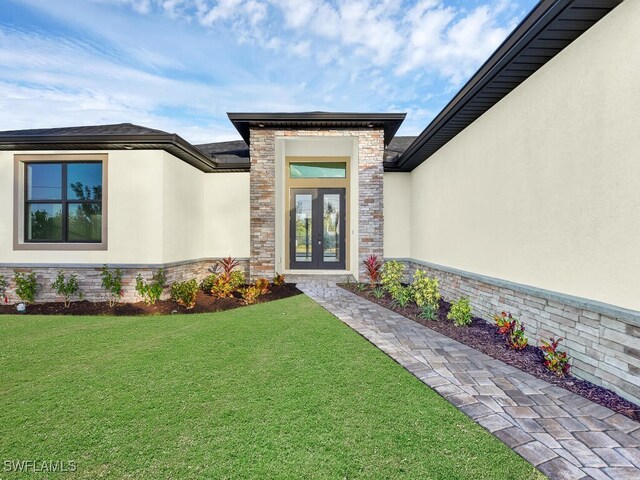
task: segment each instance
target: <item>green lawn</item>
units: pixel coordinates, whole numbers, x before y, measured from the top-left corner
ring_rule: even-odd
[[[78,465],[73,478],[381,478],[504,479],[539,478],[530,465],[334,317],[304,296],[213,314],[127,318],[0,316],[0,460],[74,460]],[[5,472],[1,463],[0,478],[19,478]],[[30,472],[22,478],[39,478]],[[65,478],[57,473],[49,478]]]

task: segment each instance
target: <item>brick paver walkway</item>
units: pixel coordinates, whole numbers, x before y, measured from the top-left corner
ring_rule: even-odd
[[[329,281],[299,282],[298,287],[314,300],[364,337],[517,452],[551,479],[640,479],[640,424],[595,403],[532,376],[369,301],[344,290]]]

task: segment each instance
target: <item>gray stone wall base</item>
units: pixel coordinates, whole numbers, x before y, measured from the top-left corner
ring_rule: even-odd
[[[35,272],[38,284],[38,290],[36,298],[37,303],[56,302],[63,301],[51,288],[51,284],[60,270],[68,277],[72,274],[77,275],[80,288],[86,300],[93,301],[106,301],[107,295],[103,288],[101,275],[102,265],[68,265],[63,264],[41,265],[5,265],[0,265],[0,272],[10,284],[7,294],[10,303],[17,303],[21,301],[15,293],[16,284],[13,280],[15,271],[27,273]],[[179,262],[160,265],[108,265],[111,269],[120,268],[123,274],[123,302],[137,302],[142,300],[135,290],[136,275],[140,274],[148,281],[159,268],[164,268],[167,279],[167,286],[162,298],[169,298],[169,289],[172,284],[179,281],[185,281],[194,278],[199,282],[212,273],[212,269],[216,263],[217,259],[200,259],[193,261]],[[248,276],[249,259],[238,259],[241,268]]]
[[[530,344],[539,346],[539,340],[554,336],[563,338],[561,349],[566,350],[571,358],[572,371],[574,375],[610,389],[633,402],[640,404],[640,313],[589,300],[548,291],[410,259],[396,259],[405,263],[408,282],[418,268],[439,280],[441,295],[448,301],[455,301],[464,296],[470,299],[474,315],[493,323],[493,316],[503,311],[509,312],[524,323]]]

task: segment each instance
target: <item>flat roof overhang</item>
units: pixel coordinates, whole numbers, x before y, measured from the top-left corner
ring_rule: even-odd
[[[228,113],[228,117],[248,145],[250,144],[250,128],[287,129],[310,129],[321,128],[328,129],[332,128],[343,129],[383,128],[384,132],[384,141],[385,147],[391,141],[405,118],[407,113],[356,113],[334,112],[301,112],[297,113]]]
[[[432,155],[487,111],[619,4],[622,0],[541,0],[535,7],[407,149],[395,161],[385,163],[385,171],[411,171]]]
[[[200,170],[204,172],[213,172],[218,170],[216,162],[198,150],[179,136],[174,134],[164,135],[160,134],[156,135],[144,134],[146,135],[53,135],[49,136],[35,135],[17,135],[13,137],[3,137],[0,146],[0,151],[8,151],[83,150],[164,150]]]

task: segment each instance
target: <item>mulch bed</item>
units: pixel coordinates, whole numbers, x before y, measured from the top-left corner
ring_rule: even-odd
[[[169,300],[161,300],[152,305],[147,305],[143,302],[133,303],[120,303],[111,308],[107,302],[94,302],[84,301],[72,302],[68,308],[64,308],[64,303],[60,302],[33,304],[28,305],[26,314],[35,315],[99,315],[122,316],[154,315],[173,314],[189,314],[215,312],[228,310],[240,307],[244,305],[239,297],[218,299],[199,290],[196,300],[196,306],[192,309],[187,309]],[[256,303],[258,304],[302,294],[294,284],[285,284],[280,286],[270,286],[270,293],[258,297]],[[0,314],[17,314],[15,305],[0,305]]]
[[[570,375],[559,377],[549,371],[543,364],[543,353],[537,346],[528,345],[523,351],[517,351],[510,349],[506,343],[504,336],[499,334],[495,326],[480,318],[474,317],[472,323],[467,327],[457,327],[445,317],[449,311],[451,304],[441,299],[436,321],[418,318],[422,310],[412,303],[404,309],[396,308],[391,305],[392,299],[387,295],[379,299],[365,291],[358,291],[355,284],[341,284],[342,288],[393,311],[448,337],[474,348],[494,358],[502,361],[536,377],[575,393],[636,421],[640,421],[640,406],[626,400],[610,390]]]

